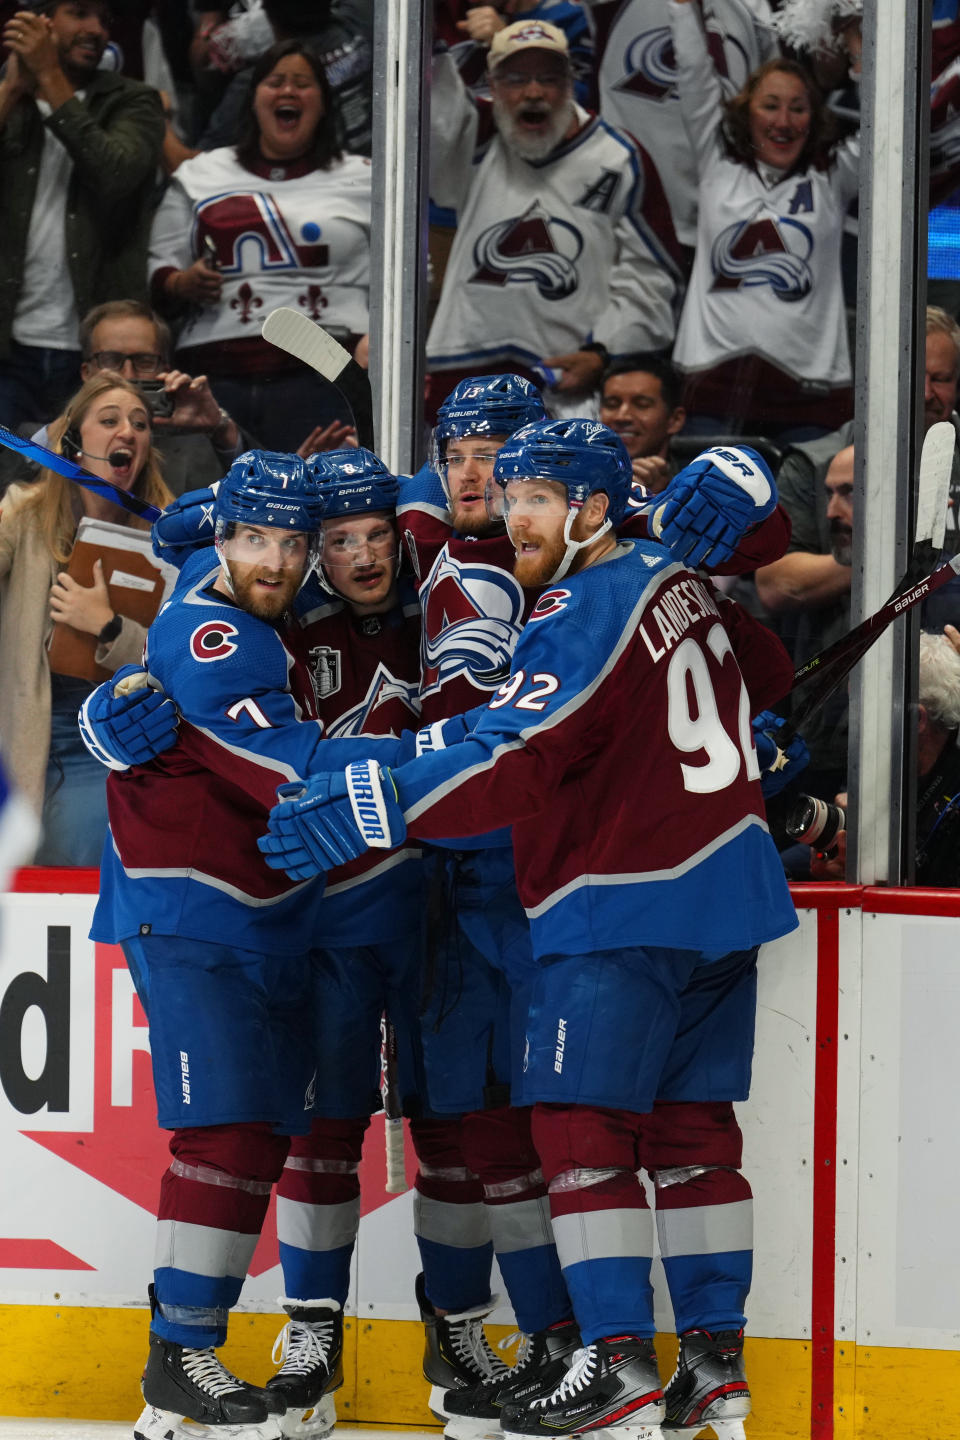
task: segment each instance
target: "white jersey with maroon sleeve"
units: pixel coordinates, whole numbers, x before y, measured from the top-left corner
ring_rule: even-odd
[[[600,113],[605,120],[637,137],[650,153],[663,182],[679,241],[692,247],[696,239],[697,177],[693,154],[679,111],[676,68],[667,0],[606,0],[593,8],[598,32]],[[753,70],[777,52],[767,0],[704,0],[702,9],[710,51],[725,94],[736,94]]]
[[[543,357],[572,350],[593,339],[615,354],[669,347],[674,336],[681,258],[662,187],[651,158],[628,136],[578,108],[579,129],[541,162],[526,162],[492,128],[488,105],[468,99],[459,80],[436,68],[445,82],[437,90],[449,107],[435,117],[435,126],[448,129],[441,156],[433,155],[431,198],[458,210],[458,227],[445,275],[440,301],[427,341],[428,365],[433,371],[474,367],[480,372],[537,364]]]
[[[297,308],[335,334],[361,334],[367,329],[369,276],[370,162],[352,154],[324,169],[260,165],[254,170],[240,164],[232,147],[224,147],[192,157],[180,166],[157,213],[152,230],[149,263],[151,284],[171,269],[186,269],[211,246],[224,284],[219,304],[193,308],[179,335],[180,350],[260,338],[261,321],[278,305]]]

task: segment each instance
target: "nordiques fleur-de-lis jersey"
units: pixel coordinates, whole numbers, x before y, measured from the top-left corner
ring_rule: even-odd
[[[262,321],[277,306],[292,306],[337,335],[365,333],[368,320],[370,196],[370,161],[349,154],[325,170],[297,165],[244,167],[229,146],[193,156],[179,167],[159,207],[150,236],[149,276],[155,292],[171,269],[186,269],[211,247],[224,285],[217,305],[192,307],[178,336],[178,351],[189,357],[193,374],[208,368],[256,373],[288,366],[291,361],[261,338]]]
[[[425,840],[511,823],[519,895],[529,918],[535,955],[576,954],[639,945],[691,948],[712,958],[784,935],[797,923],[778,855],[766,824],[749,716],[771,698],[770,674],[756,666],[749,686],[709,585],[650,542],[622,542],[613,554],[542,592],[516,647],[512,671],[462,742],[419,758],[393,771],[410,833]]]

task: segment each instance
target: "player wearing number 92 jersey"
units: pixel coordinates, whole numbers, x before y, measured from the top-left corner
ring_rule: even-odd
[[[511,822],[519,893],[530,920],[535,955],[569,954],[641,943],[682,947],[717,956],[773,939],[795,928],[796,916],[766,824],[749,718],[772,700],[779,683],[752,677],[749,690],[710,587],[653,542],[621,542],[607,562],[577,572],[541,595],[518,641],[511,672],[462,744],[420,758],[394,772],[409,828],[420,839],[454,836],[467,825],[476,833]]]

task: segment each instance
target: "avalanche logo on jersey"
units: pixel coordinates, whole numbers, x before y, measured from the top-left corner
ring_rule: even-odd
[[[629,45],[624,56],[624,77],[613,85],[614,90],[658,100],[676,99],[676,64],[673,47],[671,27],[665,26],[638,34]]]
[[[809,261],[814,248],[812,232],[797,220],[774,214],[761,204],[752,218],[727,227],[715,240],[711,252],[711,264],[714,276],[713,290],[735,290],[744,287],[769,286],[779,301],[796,302],[806,297],[813,288],[813,276]]]
[[[564,588],[554,588],[543,593],[529,616],[529,623],[541,620],[557,613],[566,608],[566,602],[570,599],[571,592]]]
[[[238,636],[239,632],[232,624],[222,621],[208,621],[197,627],[191,634],[189,643],[191,652],[195,659],[203,663],[223,659],[234,653],[238,647],[232,641],[232,637]]]
[[[419,721],[418,685],[416,681],[409,682],[396,678],[381,661],[372,678],[365,695],[359,703],[346,711],[326,728],[327,737],[336,738],[373,734],[399,734],[397,724],[392,725],[389,729],[376,723],[368,723],[378,709],[395,701],[409,711],[409,720],[404,716],[404,720],[415,727]]]
[[[425,696],[437,693],[454,677],[462,674],[479,690],[494,690],[510,672],[512,657],[521,629],[524,606],[523,590],[510,573],[495,567],[452,558],[444,546],[420,592],[422,615],[421,656],[421,693]]]
[[[535,201],[523,215],[498,222],[480,234],[474,248],[474,260],[478,268],[470,278],[470,283],[503,286],[512,283],[532,283],[546,300],[560,300],[571,296],[578,288],[578,273],[576,263],[583,249],[583,238],[579,231],[567,221],[549,215],[539,201]]]

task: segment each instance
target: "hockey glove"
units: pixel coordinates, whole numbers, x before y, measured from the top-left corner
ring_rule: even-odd
[[[676,558],[692,568],[707,564],[714,566],[724,563],[732,556],[745,532],[770,514],[777,505],[777,493],[771,471],[758,453],[748,447],[728,448],[715,447],[704,452],[674,477],[664,495],[664,501],[654,512],[652,526],[655,536],[667,546]]]
[[[119,669],[111,680],[103,683],[87,697],[78,715],[79,727],[85,746],[95,758],[112,770],[123,771],[134,765],[147,763],[176,743],[178,736],[179,714],[173,701],[152,683],[148,673],[140,667],[128,665]]]
[[[188,492],[175,499],[162,513],[152,526],[152,547],[157,557],[178,567],[194,549],[215,543],[214,503],[218,484],[213,486]]]
[[[809,751],[801,735],[796,735],[783,751],[779,746],[777,733],[786,723],[784,719],[769,711],[763,711],[752,720],[753,737],[761,773],[761,787],[765,800],[775,796],[801,773],[809,763]]]
[[[355,859],[370,848],[392,849],[405,839],[406,827],[390,771],[382,769],[371,759],[351,763],[344,772],[315,775],[306,785],[295,783],[278,787],[278,803],[269,814],[269,833],[256,842],[269,867],[284,870],[292,880],[306,880]]]

